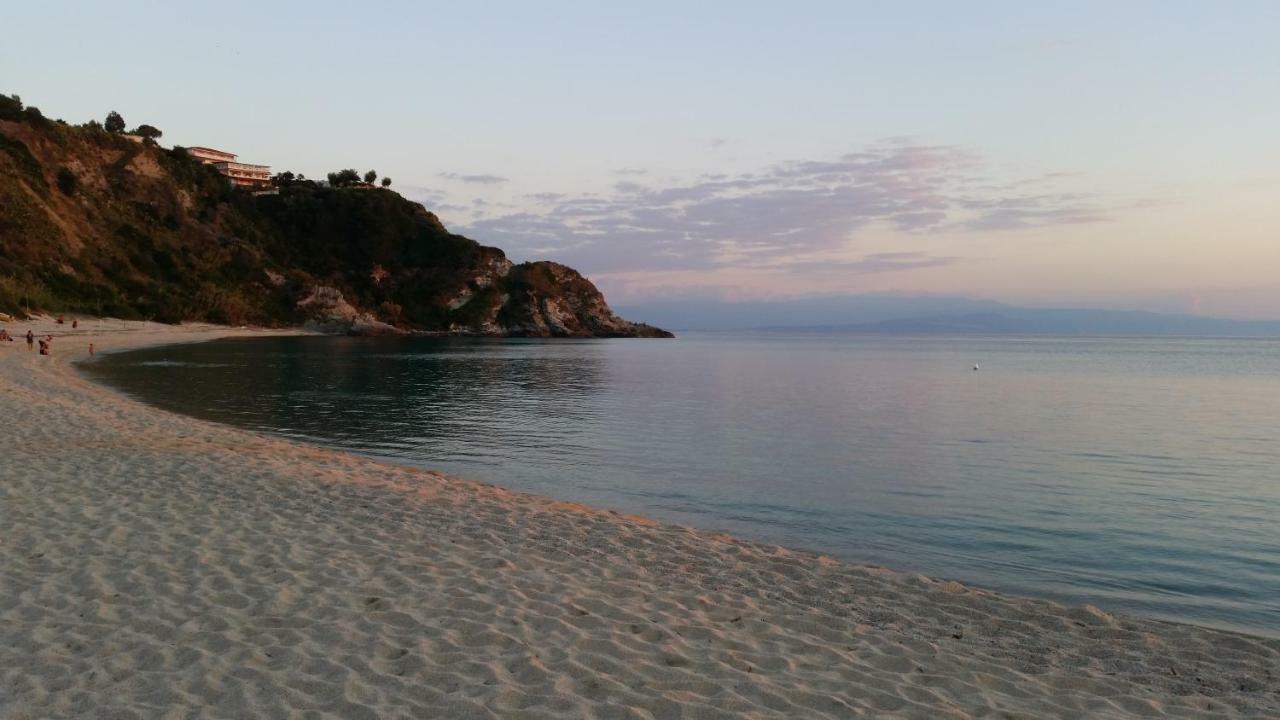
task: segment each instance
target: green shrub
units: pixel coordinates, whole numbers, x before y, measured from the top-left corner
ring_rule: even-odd
[[[23,104],[18,95],[12,95],[6,96],[0,95],[0,120],[19,121],[23,120]]]
[[[18,167],[27,178],[29,183],[38,191],[47,191],[47,182],[44,176],[41,164],[22,141],[0,134],[0,152],[7,153],[16,163]]]
[[[44,117],[40,110],[34,106],[27,106],[23,111],[23,118],[26,122],[34,127],[41,128],[47,128],[51,126],[51,121]]]
[[[70,171],[66,166],[60,166],[56,174],[56,182],[58,187],[65,195],[70,196],[74,195],[78,186],[78,180],[75,174]]]

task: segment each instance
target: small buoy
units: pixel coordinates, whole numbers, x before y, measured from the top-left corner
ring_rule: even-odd
[[[974,364],[973,369],[974,371],[978,371],[979,370],[979,366],[978,364]]]

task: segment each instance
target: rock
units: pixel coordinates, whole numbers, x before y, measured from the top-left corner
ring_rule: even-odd
[[[502,324],[508,334],[520,336],[549,337],[673,337],[671,333],[644,324],[629,322],[614,314],[597,288],[574,269],[554,262],[542,261],[515,266],[506,280],[511,294],[498,315],[509,319]]]
[[[315,286],[308,295],[297,303],[298,309],[304,312],[307,319],[305,326],[315,331],[331,334],[385,335],[404,334],[404,331],[360,311],[347,302],[339,289],[326,286]]]

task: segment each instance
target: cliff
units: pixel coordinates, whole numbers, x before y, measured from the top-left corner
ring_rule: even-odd
[[[387,189],[334,188],[307,181],[290,183],[274,195],[255,195],[231,189],[220,175],[182,152],[134,142],[95,126],[73,126],[50,120],[10,98],[0,98],[0,312],[67,312],[164,321],[200,320],[229,324],[310,325],[337,332],[407,332],[554,337],[662,337],[670,333],[616,317],[594,285],[571,268],[551,262],[512,264],[502,251],[448,231],[433,213]]]

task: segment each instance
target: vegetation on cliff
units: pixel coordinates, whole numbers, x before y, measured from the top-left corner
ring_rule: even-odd
[[[199,320],[233,324],[287,325],[314,322],[336,329],[556,336],[654,336],[664,332],[615,317],[593,285],[570,268],[547,262],[513,265],[501,251],[448,231],[433,213],[384,187],[372,188],[376,173],[368,172],[365,185],[318,183],[287,174],[275,194],[256,195],[232,189],[223,177],[177,148],[168,151],[154,144],[161,131],[143,124],[142,143],[123,137],[121,116],[112,112],[110,130],[95,121],[79,126],[50,120],[15,97],[0,98],[0,311],[20,314],[37,311],[72,312],[163,321]]]

